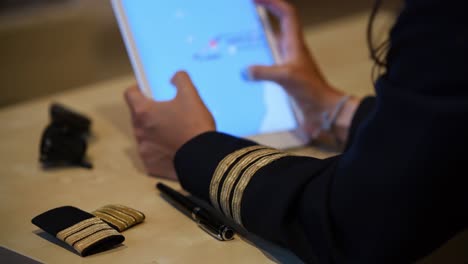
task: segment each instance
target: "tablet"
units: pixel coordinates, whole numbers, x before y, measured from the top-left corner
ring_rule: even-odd
[[[217,125],[218,131],[241,137],[252,139],[262,144],[282,149],[302,145],[306,142],[297,132],[297,116],[291,101],[285,91],[278,85],[271,82],[251,82],[245,72],[250,65],[273,65],[279,58],[265,10],[255,5],[252,0],[138,0],[112,0],[113,7],[140,87],[146,95],[157,101],[165,101],[173,99],[177,89],[170,84],[171,77],[179,70],[184,70],[189,73],[203,100],[213,115]]]

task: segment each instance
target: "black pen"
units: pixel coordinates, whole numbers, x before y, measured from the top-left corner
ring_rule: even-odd
[[[234,232],[232,228],[223,223],[223,221],[216,216],[200,206],[188,198],[174,190],[168,186],[162,183],[157,183],[156,187],[165,195],[178,205],[178,207],[182,210],[188,215],[197,223],[199,227],[218,240],[223,241],[232,240],[234,236]]]

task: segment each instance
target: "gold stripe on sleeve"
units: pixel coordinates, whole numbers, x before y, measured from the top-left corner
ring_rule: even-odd
[[[219,204],[218,197],[219,185],[224,175],[230,166],[240,157],[251,151],[268,148],[260,145],[255,145],[249,147],[243,148],[232,153],[226,156],[218,165],[214,173],[210,183],[209,193],[211,202],[214,207],[219,210],[221,209]]]
[[[240,179],[234,190],[234,193],[232,201],[232,208],[233,218],[236,223],[242,226],[241,213],[241,204],[244,191],[247,186],[252,178],[258,170],[277,160],[290,155],[291,154],[285,153],[281,153],[273,155],[264,157],[258,160],[252,165],[247,169],[245,170]]]
[[[230,206],[230,198],[234,185],[239,177],[241,171],[245,169],[255,161],[262,157],[269,155],[280,153],[276,150],[272,149],[261,149],[259,150],[253,151],[244,156],[234,165],[225,178],[221,191],[220,199],[220,203],[222,211],[225,215],[232,218]]]

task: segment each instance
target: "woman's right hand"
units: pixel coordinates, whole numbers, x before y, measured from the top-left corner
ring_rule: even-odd
[[[249,67],[250,77],[254,80],[263,80],[275,82],[282,86],[293,99],[301,111],[303,120],[301,126],[302,129],[311,140],[315,139],[320,135],[323,119],[322,113],[326,112],[330,113],[345,94],[331,86],[322,73],[311,53],[306,45],[298,15],[294,7],[283,0],[255,0],[256,4],[263,6],[278,18],[280,23],[280,30],[278,38],[279,49],[281,56],[281,63],[270,66],[263,66],[257,65]],[[344,107],[342,113],[338,118],[336,123],[346,127],[344,133],[337,133],[336,137],[344,142],[347,136],[347,130],[359,102],[357,98],[351,98]]]

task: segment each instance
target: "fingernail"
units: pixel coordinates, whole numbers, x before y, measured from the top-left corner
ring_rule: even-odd
[[[247,81],[254,81],[254,79],[251,71],[250,68],[245,68],[245,69],[241,71],[241,75],[244,80]]]

